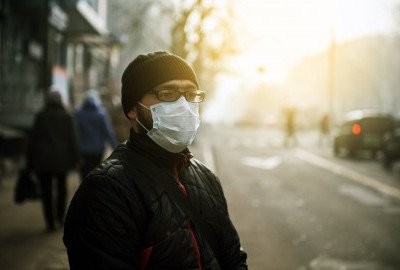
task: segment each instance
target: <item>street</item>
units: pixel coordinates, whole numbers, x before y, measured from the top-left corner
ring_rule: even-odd
[[[249,269],[256,270],[272,269],[281,270],[379,270],[400,269],[400,166],[396,163],[392,171],[383,170],[380,162],[363,155],[355,159],[333,157],[330,145],[318,146],[318,134],[314,132],[299,134],[297,146],[284,147],[282,134],[279,130],[245,129],[220,127],[208,127],[201,130],[197,141],[191,148],[195,156],[211,168],[219,177],[224,188],[232,220],[240,234],[242,245],[248,254]],[[41,269],[68,269],[67,258],[62,242],[62,229],[50,235],[45,233],[40,204],[36,201],[15,205],[12,201],[12,191],[15,179],[7,178],[2,181],[0,188],[0,205],[2,209],[0,213],[0,269],[36,270]],[[80,183],[74,171],[69,177],[70,197]]]
[[[279,131],[266,132],[258,129],[231,129],[216,128],[207,131],[207,142],[211,147],[214,159],[207,162],[213,165],[223,184],[232,216],[241,237],[243,247],[249,253],[249,269],[297,269],[400,269],[400,180],[398,166],[391,172],[385,172],[378,161],[362,156],[353,160],[346,158],[334,158],[330,146],[318,147],[318,134],[314,133],[299,135],[297,147],[286,148],[282,146],[283,138]]]

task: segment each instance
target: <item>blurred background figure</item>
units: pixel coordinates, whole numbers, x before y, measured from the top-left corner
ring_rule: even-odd
[[[127,140],[129,136],[130,127],[130,123],[124,115],[122,107],[120,103],[118,103],[109,108],[109,113],[111,121],[116,137],[119,142],[123,142]]]
[[[78,131],[80,143],[80,151],[81,157],[80,172],[81,180],[83,180],[87,174],[99,164],[103,158],[107,143],[109,143],[112,148],[116,147],[118,143],[107,112],[103,107],[97,90],[91,89],[88,92],[80,108],[76,110],[75,115]]]
[[[67,172],[76,165],[79,157],[75,126],[74,126],[72,117],[63,106],[60,93],[54,89],[47,95],[47,101],[43,109],[36,115],[29,140],[27,154],[27,167],[30,172],[35,172],[40,182],[42,200],[44,216],[48,232],[54,231],[56,227],[56,222],[61,226],[63,225],[65,213],[67,191],[66,184],[66,180]],[[53,196],[53,183],[55,179],[57,185],[56,202],[56,207],[54,207]]]
[[[322,146],[329,144],[329,131],[330,133],[329,124],[329,117],[328,113],[324,113],[320,119],[319,124],[319,134],[320,132],[319,141],[319,145]]]
[[[284,146],[286,147],[293,146],[297,146],[298,142],[297,141],[296,131],[295,122],[296,111],[295,107],[291,106],[287,106],[289,107],[284,108],[283,112],[284,116],[284,129],[285,133]]]

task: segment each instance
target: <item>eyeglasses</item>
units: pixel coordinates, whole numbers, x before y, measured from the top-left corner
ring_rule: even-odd
[[[188,102],[199,103],[203,101],[205,97],[205,92],[201,90],[191,90],[183,92],[177,91],[179,90],[169,89],[160,89],[158,90],[153,90],[148,92],[154,94],[155,94],[160,101],[169,102],[173,102],[177,100],[182,96],[186,97],[185,98]]]

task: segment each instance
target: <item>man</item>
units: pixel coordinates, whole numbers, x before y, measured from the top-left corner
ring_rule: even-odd
[[[155,52],[144,55],[140,55],[129,64],[122,77],[122,104],[125,115],[129,118],[132,127],[130,137],[127,143],[120,145],[107,160],[89,174],[76,193],[69,208],[65,225],[64,242],[67,248],[71,269],[243,269],[247,269],[246,253],[241,250],[238,235],[230,220],[224,195],[218,178],[197,160],[193,159],[187,147],[193,140],[199,125],[198,103],[204,99],[204,92],[199,90],[196,75],[190,66],[178,56],[165,52]],[[206,222],[214,233],[215,239],[206,238],[206,233],[200,229],[176,203],[174,198],[163,188],[165,181],[170,181],[175,185],[180,195],[190,202],[200,218]],[[164,173],[161,177],[153,177],[159,169]],[[205,239],[213,240],[218,244],[218,248]],[[168,173],[174,177],[168,178]]]
[[[79,134],[81,162],[80,171],[81,180],[83,180],[89,172],[97,166],[102,160],[107,142],[114,149],[118,143],[113,129],[111,125],[107,111],[102,106],[97,90],[92,89],[87,92],[87,95],[80,108],[76,110],[75,117],[78,128]]]
[[[52,232],[56,229],[56,225],[63,226],[66,206],[67,187],[66,180],[68,171],[75,167],[78,161],[78,148],[76,132],[72,117],[67,111],[63,105],[60,92],[53,90],[48,93],[46,104],[42,109],[35,117],[34,123],[31,132],[27,152],[27,163],[28,171],[35,172],[39,180],[41,189],[41,197],[44,216],[48,232]],[[56,183],[56,188],[53,192],[53,187]],[[55,196],[53,196],[55,190]]]

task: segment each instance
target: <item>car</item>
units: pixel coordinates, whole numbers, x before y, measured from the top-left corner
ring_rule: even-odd
[[[382,149],[383,157],[382,159],[384,168],[389,169],[391,168],[393,163],[399,160],[400,160],[400,119],[395,120],[395,126],[393,130],[392,131],[385,134],[383,140],[383,145]]]
[[[350,157],[354,157],[360,150],[367,150],[372,153],[373,157],[377,156],[378,152],[383,150],[383,141],[384,135],[392,132],[394,125],[394,119],[392,115],[374,110],[354,110],[346,114],[343,122],[338,127],[333,143],[334,154],[339,155],[345,150]]]

